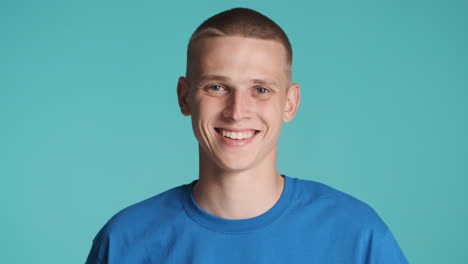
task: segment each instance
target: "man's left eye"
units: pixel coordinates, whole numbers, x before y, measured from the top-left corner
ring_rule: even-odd
[[[260,94],[263,94],[268,93],[268,89],[261,87],[257,88],[256,87],[256,92]]]

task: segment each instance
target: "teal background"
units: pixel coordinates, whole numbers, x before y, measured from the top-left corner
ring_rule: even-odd
[[[197,144],[190,127],[190,120],[179,113],[175,91],[177,78],[185,72],[185,50],[190,33],[206,18],[225,9],[240,6],[254,8],[268,15],[283,27],[290,37],[294,50],[294,80],[302,86],[302,101],[296,120],[284,126],[279,145],[279,171],[290,176],[320,181],[350,194],[370,204],[390,227],[411,263],[465,263],[468,258],[468,180],[467,104],[468,94],[468,3],[464,1],[286,1],[232,1],[228,4],[217,1],[20,1],[0,1],[0,198],[1,204],[0,263],[84,263],[93,238],[101,226],[120,209],[171,188],[197,178]]]

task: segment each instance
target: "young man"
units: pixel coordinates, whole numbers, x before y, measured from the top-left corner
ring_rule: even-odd
[[[95,238],[87,263],[281,263],[408,263],[388,228],[370,207],[350,196],[319,183],[281,175],[276,170],[277,143],[282,123],[291,121],[297,110],[300,98],[300,86],[291,82],[292,50],[287,36],[278,25],[258,12],[249,9],[237,8],[220,13],[203,22],[193,34],[189,42],[186,77],[179,77],[177,91],[181,110],[184,115],[191,116],[193,129],[199,144],[199,180],[174,188],[123,210],[114,216],[101,230]]]

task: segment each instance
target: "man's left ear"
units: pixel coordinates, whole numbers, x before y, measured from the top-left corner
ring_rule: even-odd
[[[294,117],[298,109],[300,101],[300,88],[299,84],[295,83],[294,83],[288,88],[286,98],[286,102],[283,115],[283,122],[290,122]]]

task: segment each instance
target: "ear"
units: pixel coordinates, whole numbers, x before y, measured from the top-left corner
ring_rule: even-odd
[[[295,83],[288,88],[286,96],[286,102],[284,111],[283,116],[283,121],[286,122],[290,122],[294,117],[298,109],[300,101],[300,88],[299,84]]]
[[[177,87],[177,93],[179,106],[181,111],[184,116],[190,116],[190,92],[187,80],[185,77],[179,77]]]

